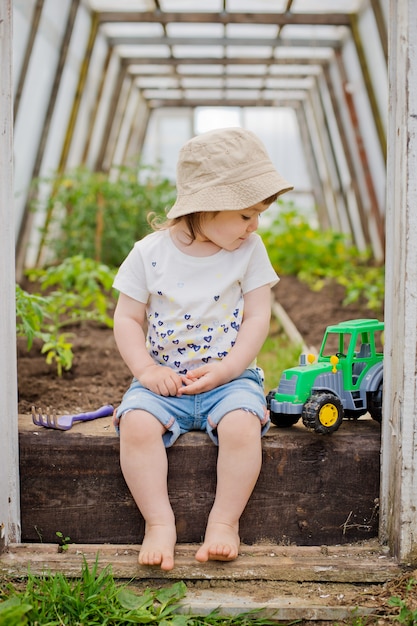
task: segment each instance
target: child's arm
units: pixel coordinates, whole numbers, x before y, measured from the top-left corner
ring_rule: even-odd
[[[135,300],[122,293],[120,293],[114,316],[114,335],[120,354],[133,375],[145,387],[162,396],[176,395],[183,383],[181,378],[171,368],[156,364],[146,349],[145,331],[146,315],[146,305]]]
[[[190,371],[186,374],[188,379],[193,381],[180,388],[178,394],[195,394],[210,390],[220,385],[228,382],[238,377],[252,362],[258,354],[269,332],[271,310],[270,289],[269,285],[265,285],[249,292],[244,295],[244,311],[242,321],[235,344],[226,357],[220,361],[213,362]]]

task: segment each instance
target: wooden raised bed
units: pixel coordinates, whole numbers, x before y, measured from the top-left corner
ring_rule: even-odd
[[[378,533],[378,506],[380,463],[380,425],[371,419],[362,418],[355,422],[345,421],[337,432],[329,436],[320,436],[300,425],[287,429],[272,427],[263,441],[263,465],[260,477],[241,521],[241,540],[246,544],[269,542],[283,545],[314,546],[343,544],[376,537]],[[60,531],[73,542],[87,544],[137,544],[142,541],[144,524],[122,476],[119,464],[119,441],[108,418],[80,424],[65,432],[35,427],[29,416],[20,416],[19,428],[22,542],[57,542],[56,532]],[[179,543],[199,543],[203,537],[206,519],[214,497],[217,449],[203,433],[193,432],[181,437],[169,451],[169,488],[177,522]]]

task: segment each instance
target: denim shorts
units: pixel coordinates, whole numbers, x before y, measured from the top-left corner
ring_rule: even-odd
[[[248,369],[237,379],[209,391],[194,395],[172,396],[167,397],[156,394],[144,387],[135,379],[123,397],[122,401],[116,412],[114,421],[117,433],[120,419],[126,412],[137,409],[146,411],[156,417],[166,430],[163,436],[164,447],[170,447],[180,435],[193,430],[201,430],[207,432],[214,443],[218,446],[217,426],[222,418],[232,411],[241,409],[257,415],[262,425],[261,436],[266,433],[270,424],[269,416],[266,410],[266,402],[263,387],[263,371],[259,368]]]

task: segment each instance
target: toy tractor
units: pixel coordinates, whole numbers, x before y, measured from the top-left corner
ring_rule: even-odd
[[[289,427],[298,422],[301,416],[304,425],[319,434],[328,434],[337,430],[341,425],[343,418],[356,419],[368,412],[374,420],[381,422],[382,416],[383,372],[383,339],[384,323],[374,319],[359,319],[347,321],[327,327],[318,356],[301,354],[299,366],[287,369],[282,374],[278,388],[269,392],[267,399],[271,420],[277,427]]]

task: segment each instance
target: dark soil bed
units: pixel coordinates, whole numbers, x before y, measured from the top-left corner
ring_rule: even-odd
[[[29,413],[33,404],[44,409],[48,407],[59,413],[72,413],[95,409],[107,403],[117,406],[132,377],[116,349],[112,330],[91,323],[74,329],[73,345],[74,355],[74,362],[71,370],[58,377],[54,367],[47,365],[37,343],[27,352],[25,339],[18,339],[18,366],[19,414]],[[275,296],[290,317],[308,345],[319,347],[326,325],[344,320],[365,317],[376,317],[363,305],[359,304],[343,306],[344,289],[337,285],[328,285],[319,292],[314,292],[294,277],[283,276],[275,289]]]

